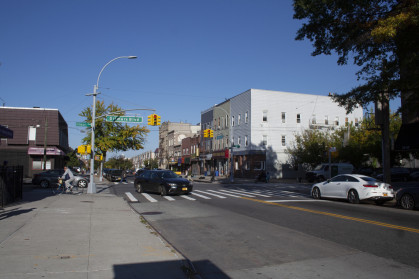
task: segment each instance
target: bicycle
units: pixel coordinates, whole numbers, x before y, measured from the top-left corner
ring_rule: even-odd
[[[52,187],[52,190],[53,194],[80,194],[79,191],[78,185],[74,186],[71,184],[73,186],[71,190],[66,189],[65,182],[62,178],[58,178],[58,182],[56,187]],[[77,188],[77,192],[73,192],[73,189]]]

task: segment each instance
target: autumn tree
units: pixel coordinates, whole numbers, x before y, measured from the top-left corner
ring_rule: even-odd
[[[146,136],[149,131],[147,127],[138,125],[130,126],[126,124],[115,122],[106,122],[106,115],[125,115],[125,112],[122,112],[122,109],[112,103],[106,107],[103,101],[97,101],[96,106],[95,141],[95,147],[98,152],[102,154],[105,160],[107,152],[112,151],[110,152],[126,151],[131,149],[136,150],[144,149],[143,148]],[[92,115],[91,108],[87,106],[79,115],[85,118],[85,122],[92,123]],[[84,144],[90,144],[91,140],[91,130],[83,139]]]

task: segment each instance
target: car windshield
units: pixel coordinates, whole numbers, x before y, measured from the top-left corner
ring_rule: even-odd
[[[320,165],[316,166],[314,170],[320,170],[324,169],[325,165]]]
[[[166,172],[161,172],[158,174],[160,178],[176,178],[179,176],[173,172],[169,171]]]

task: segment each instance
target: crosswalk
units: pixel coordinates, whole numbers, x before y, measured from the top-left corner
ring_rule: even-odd
[[[142,193],[136,193],[136,199],[139,199],[140,202],[152,202],[152,203],[164,201],[175,202],[173,201],[184,200],[195,201],[199,199],[207,200],[214,199],[241,198],[241,197],[258,198],[262,198],[266,199],[273,198],[301,198],[306,199],[311,197],[307,194],[304,194],[285,190],[265,189],[214,189],[216,190],[210,189],[195,189],[188,195],[166,196],[161,196],[156,194]],[[128,191],[126,194],[130,200],[130,195],[134,195]]]

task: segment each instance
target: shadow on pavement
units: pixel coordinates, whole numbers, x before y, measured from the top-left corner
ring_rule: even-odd
[[[190,268],[183,266],[184,273],[174,274],[167,273],[171,270],[177,270],[172,267],[180,265],[180,261],[174,261],[156,262],[144,263],[128,264],[114,265],[113,269],[114,273],[114,279],[127,279],[131,278],[154,279],[170,279],[185,278],[186,273],[190,279],[191,278],[232,279],[211,262],[207,260],[202,260],[193,262],[194,267],[199,270],[198,274],[194,273]]]

